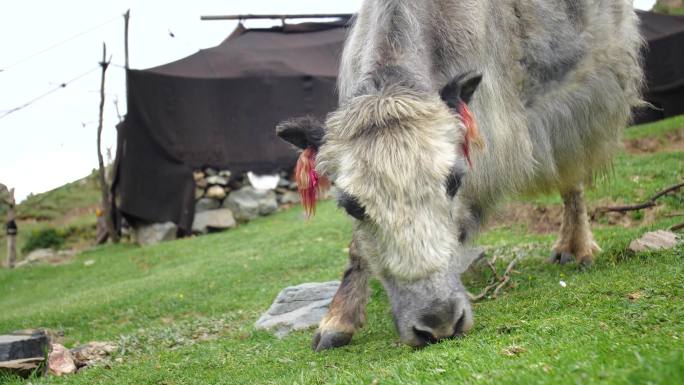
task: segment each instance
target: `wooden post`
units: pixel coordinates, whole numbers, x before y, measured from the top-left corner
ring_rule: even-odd
[[[129,70],[129,43],[128,45],[129,29],[130,9],[128,9],[124,15],[123,14],[125,24],[124,27],[124,31],[125,35],[124,37],[125,59],[125,68]]]
[[[7,213],[7,268],[13,268],[15,264],[16,260],[16,239],[18,231],[15,220],[15,205],[14,188],[9,190],[9,195],[7,201],[8,208]]]
[[[110,63],[107,59],[106,54],[106,44],[103,42],[103,53],[102,60],[100,63],[102,69],[101,76],[101,80],[99,114],[99,121],[97,133],[97,151],[99,166],[99,178],[102,197],[102,202],[101,202],[108,234],[113,243],[118,243],[119,239],[118,234],[114,226],[111,214],[111,201],[108,184],[106,180],[106,171],[101,149],[101,137],[103,126],[103,121],[105,98],[105,79],[106,71]]]

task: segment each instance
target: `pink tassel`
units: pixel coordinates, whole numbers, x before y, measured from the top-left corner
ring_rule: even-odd
[[[308,218],[315,215],[317,200],[319,199],[321,192],[326,190],[329,186],[329,182],[327,178],[319,176],[315,168],[315,164],[316,152],[313,148],[309,147],[302,152],[297,162],[295,173],[295,178],[303,207]]]
[[[470,145],[473,144],[476,148],[481,150],[484,146],[484,142],[479,134],[479,131],[474,118],[466,103],[462,102],[459,105],[458,111],[466,128],[466,132],[464,136],[464,140],[462,144],[462,151],[470,167],[472,167],[472,164],[470,156]]]

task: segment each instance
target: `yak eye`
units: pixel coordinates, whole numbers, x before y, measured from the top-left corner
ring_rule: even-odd
[[[446,183],[446,190],[449,197],[453,198],[456,194],[461,185],[461,174],[452,171],[447,178]]]
[[[346,210],[348,214],[358,220],[362,220],[366,219],[366,215],[365,210],[358,202],[355,198],[350,195],[342,192],[338,198],[338,205]]]

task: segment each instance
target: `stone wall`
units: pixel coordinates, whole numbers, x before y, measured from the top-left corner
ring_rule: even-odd
[[[203,234],[235,228],[240,223],[245,223],[260,216],[269,215],[283,208],[291,206],[300,202],[296,184],[290,181],[285,173],[280,175],[277,185],[274,189],[261,189],[253,187],[246,176],[234,177],[229,170],[219,170],[211,168],[204,168],[192,172],[196,184],[195,197],[195,216],[192,230],[193,234]],[[175,239],[176,226],[172,223],[154,224],[138,226],[134,231],[134,235],[137,242],[142,245],[149,245],[168,240]]]

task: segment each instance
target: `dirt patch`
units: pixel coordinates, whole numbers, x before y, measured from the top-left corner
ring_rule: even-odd
[[[562,207],[558,205],[546,206],[542,206],[529,203],[512,202],[502,207],[490,218],[488,228],[498,228],[525,225],[529,231],[541,234],[553,233],[559,231],[562,218]]]
[[[538,205],[530,203],[513,202],[501,207],[488,221],[487,229],[491,229],[524,226],[528,231],[539,234],[547,234],[556,233],[560,230],[563,209],[561,205]],[[634,212],[627,212],[623,213],[613,212],[598,214],[594,213],[594,207],[616,205],[616,203],[609,200],[602,200],[598,202],[593,202],[588,209],[590,216],[592,227],[611,226],[617,226],[628,228],[652,224],[662,215],[663,207],[659,206],[642,210],[638,213]]]
[[[632,154],[637,154],[652,153],[662,151],[669,152],[684,151],[684,128],[667,134],[662,138],[652,138],[648,137],[639,139],[627,140],[624,143],[625,149]]]

